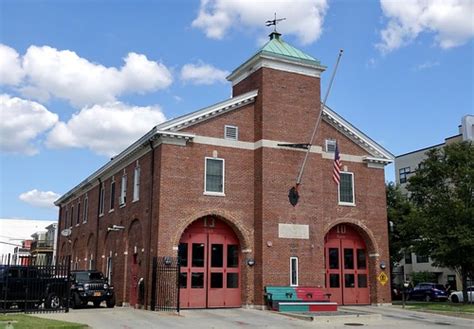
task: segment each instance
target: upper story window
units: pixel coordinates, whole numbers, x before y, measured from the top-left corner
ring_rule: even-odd
[[[417,253],[416,258],[416,262],[419,263],[429,263],[429,257],[424,255],[418,255]]]
[[[355,205],[354,192],[354,177],[353,173],[347,172],[342,172],[340,173],[339,196],[339,204],[342,205]]]
[[[65,206],[65,213],[63,219],[64,224],[64,228],[67,228],[68,226],[68,208],[69,207]]]
[[[76,225],[77,227],[80,223],[80,217],[81,211],[80,213],[81,208],[81,204],[79,201],[77,207],[76,221]]]
[[[325,142],[325,150],[326,152],[330,152],[334,153],[336,148],[336,140],[330,139],[326,139]]]
[[[88,197],[87,194],[84,198],[83,205],[84,203],[83,210],[83,223],[86,223],[88,219]]]
[[[73,223],[74,213],[74,206],[71,206],[70,216],[69,223],[69,227],[72,227]]]
[[[140,184],[140,167],[137,160],[137,162],[134,171],[134,175],[133,194],[133,201],[137,201],[139,200]]]
[[[411,251],[405,251],[404,258],[405,264],[412,264],[412,255]]]
[[[112,211],[114,210],[115,202],[115,180],[113,176],[111,180],[110,191],[110,211]]]
[[[410,167],[407,167],[399,169],[399,179],[400,183],[406,183],[408,178],[408,174],[410,173]]]
[[[238,140],[238,127],[235,126],[225,125],[225,139],[236,140]]]
[[[290,286],[298,286],[298,257],[290,257]]]
[[[205,194],[214,195],[224,195],[224,159],[215,158],[211,158],[205,157],[205,186],[204,190]]]
[[[105,192],[105,188],[104,183],[101,183],[99,187],[99,216],[102,216],[104,213],[104,206]]]
[[[121,181],[121,185],[120,202],[120,206],[125,206],[126,202],[127,184],[127,175],[124,168],[124,172]]]

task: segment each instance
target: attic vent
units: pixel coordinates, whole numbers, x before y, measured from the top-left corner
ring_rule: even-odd
[[[234,126],[225,125],[225,139],[236,140],[238,140],[238,127]]]
[[[334,153],[335,152],[336,144],[336,140],[328,139],[327,140],[326,138],[325,143],[326,152],[330,152]]]

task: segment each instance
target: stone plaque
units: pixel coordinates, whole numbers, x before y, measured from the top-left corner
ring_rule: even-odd
[[[309,239],[309,226],[307,225],[293,224],[285,224],[279,223],[279,229],[278,236],[279,238],[300,239]]]

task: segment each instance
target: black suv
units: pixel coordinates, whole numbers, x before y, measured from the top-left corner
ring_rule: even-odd
[[[102,272],[93,270],[84,270],[80,271],[71,271],[71,307],[74,308],[87,305],[89,301],[93,302],[94,307],[99,307],[102,301],[105,301],[108,308],[113,308],[115,305],[115,296],[113,287],[107,283],[107,279],[103,276]]]

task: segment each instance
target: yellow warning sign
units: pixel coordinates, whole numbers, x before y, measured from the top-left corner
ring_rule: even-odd
[[[386,272],[381,272],[378,276],[377,278],[379,282],[383,285],[385,285],[388,281],[388,276],[384,273]]]

